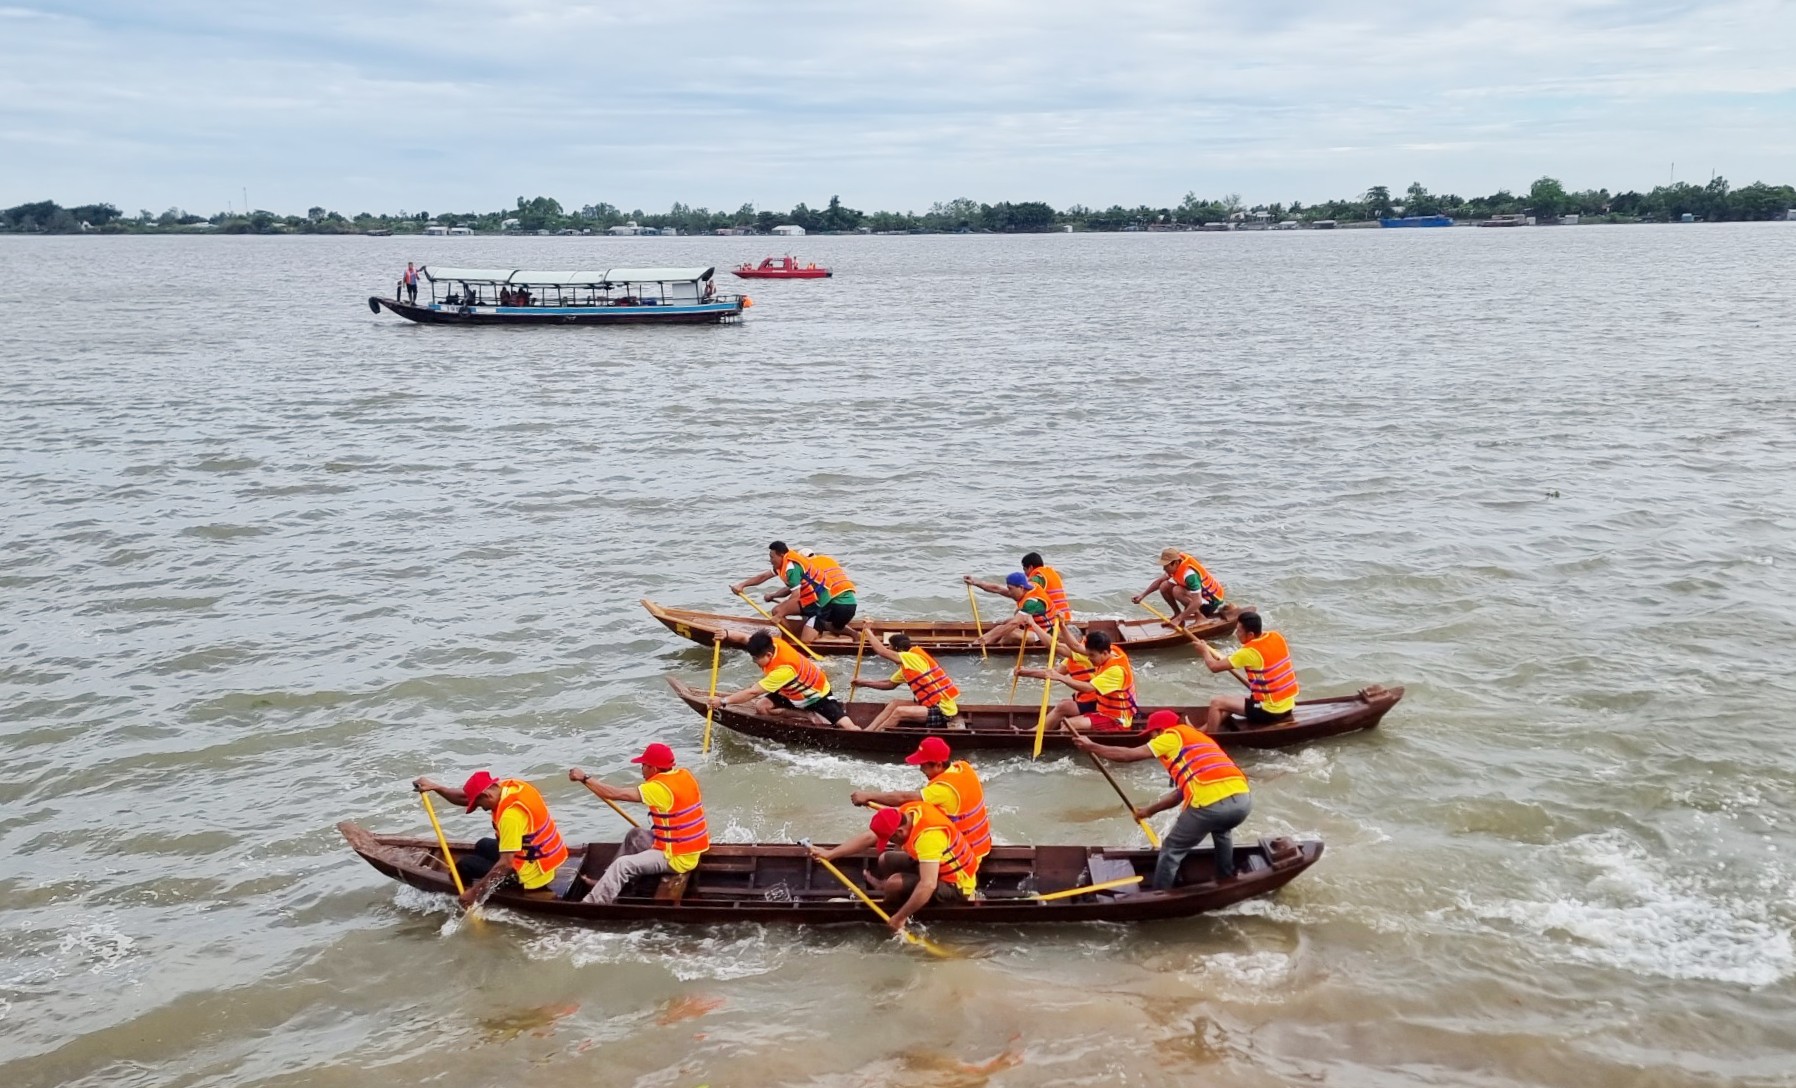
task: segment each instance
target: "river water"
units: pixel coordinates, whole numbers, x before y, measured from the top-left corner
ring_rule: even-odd
[[[1707,226],[1295,234],[801,239],[799,254],[839,269],[829,282],[749,285],[757,305],[736,328],[432,330],[366,311],[409,259],[489,266],[727,265],[774,251],[756,239],[0,238],[0,486],[0,737],[0,1079],[11,1085],[808,1085],[1652,1085],[1796,1085],[1796,747],[1787,715],[1796,701],[1796,438],[1789,295],[1796,226]],[[1410,695],[1373,734],[1243,760],[1257,787],[1246,834],[1321,836],[1327,856],[1279,896],[1182,923],[937,933],[983,956],[932,963],[866,929],[570,930],[504,913],[480,928],[453,924],[447,904],[385,880],[344,848],[335,822],[425,832],[408,780],[488,768],[537,780],[573,839],[615,837],[619,821],[564,777],[572,763],[622,783],[646,740],[666,740],[701,774],[715,830],[728,840],[835,839],[861,827],[849,790],[910,784],[914,770],[721,738],[710,758],[697,754],[702,721],[668,696],[666,674],[703,681],[710,656],[651,623],[638,598],[730,611],[727,583],[757,571],[773,536],[840,556],[872,617],[963,616],[962,572],[996,578],[1040,548],[1088,615],[1126,613],[1166,544],[1192,549],[1287,634],[1311,695],[1402,683]],[[1140,843],[1101,778],[1068,760],[984,764],[1000,841]],[[1181,649],[1142,660],[1144,698],[1194,700],[1231,688]],[[972,701],[1002,701],[1004,666],[949,660]],[[1122,780],[1144,798],[1164,779],[1137,765]],[[735,656],[724,684],[747,684],[753,665]],[[451,814],[450,834],[473,838],[481,821]]]

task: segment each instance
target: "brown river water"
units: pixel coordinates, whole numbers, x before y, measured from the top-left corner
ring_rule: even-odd
[[[1236,235],[810,238],[791,248],[839,270],[832,282],[748,285],[757,305],[736,328],[432,330],[366,311],[409,259],[486,266],[728,265],[784,249],[766,239],[0,239],[0,738],[0,1081],[10,1086],[735,1085],[1788,1085],[1796,1084],[1796,733],[1796,408],[1790,303],[1796,224]],[[835,840],[863,825],[848,791],[915,782],[914,770],[721,737],[699,757],[700,719],[669,697],[666,674],[703,682],[710,655],[655,626],[637,598],[730,611],[727,583],[759,570],[773,536],[840,556],[872,617],[964,616],[961,573],[998,578],[1029,548],[1047,553],[1086,615],[1126,613],[1166,544],[1192,549],[1290,638],[1309,695],[1404,683],[1409,696],[1374,733],[1242,759],[1257,788],[1245,835],[1321,836],[1327,856],[1279,895],[1185,922],[937,932],[979,957],[931,962],[869,928],[569,929],[502,912],[480,928],[454,922],[449,903],[387,881],[344,848],[335,821],[426,834],[409,779],[490,769],[538,781],[570,838],[615,838],[620,822],[564,776],[571,763],[623,783],[646,740],[668,741],[703,780],[714,833],[729,841]],[[1000,842],[1141,843],[1096,773],[1066,759],[998,758],[983,765]],[[1144,699],[1196,701],[1233,686],[1177,649],[1141,656]],[[1002,701],[1005,666],[949,659],[970,701]],[[1139,764],[1119,773],[1144,798],[1164,777]],[[752,679],[740,655],[725,661],[726,686]],[[455,814],[449,833],[473,838],[483,822]]]

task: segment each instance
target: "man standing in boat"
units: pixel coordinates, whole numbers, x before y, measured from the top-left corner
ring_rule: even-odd
[[[769,545],[769,569],[730,587],[732,594],[741,595],[746,588],[773,579],[781,585],[763,595],[768,602],[779,601],[771,614],[807,643],[813,642],[820,633],[841,633],[846,631],[857,610],[856,586],[832,557],[820,554],[804,555],[776,540]]]
[[[1020,572],[1011,572],[1003,585],[979,581],[968,575],[963,575],[963,582],[984,592],[1006,597],[1015,603],[1015,610],[1009,618],[995,625],[976,640],[975,646],[990,646],[1006,641],[1013,636],[1020,640],[1037,640],[1044,644],[1049,640],[1045,629],[1052,606],[1047,590],[1031,582],[1027,574]]]
[[[1237,667],[1246,671],[1249,691],[1246,695],[1219,695],[1211,698],[1205,730],[1214,734],[1230,713],[1243,717],[1249,727],[1278,724],[1289,720],[1299,695],[1299,686],[1286,642],[1277,631],[1263,632],[1263,620],[1257,612],[1243,611],[1236,618],[1235,635],[1241,647],[1226,657],[1205,642],[1197,641],[1205,665],[1213,672],[1225,672]]]
[[[964,760],[953,760],[950,747],[941,737],[924,737],[917,750],[905,759],[906,763],[917,767],[926,777],[926,784],[918,791],[854,791],[850,801],[857,806],[876,805],[893,808],[920,801],[934,805],[946,815],[966,840],[981,865],[991,849],[992,841],[988,814],[983,798],[983,785],[975,770]]]
[[[640,786],[618,787],[594,780],[579,767],[570,768],[568,777],[605,801],[645,803],[650,813],[652,829],[633,828],[625,834],[614,859],[596,880],[583,871],[567,898],[575,898],[579,888],[590,882],[591,888],[584,896],[585,903],[612,904],[632,881],[643,876],[688,874],[696,867],[710,843],[699,784],[689,770],[675,767],[675,757],[670,747],[658,742],[647,745],[641,755],[630,761],[640,766],[643,780]]]
[[[823,724],[851,730],[858,729],[840,702],[833,698],[829,679],[817,663],[794,648],[770,630],[760,629],[747,636],[722,630],[715,637],[725,642],[743,645],[764,674],[762,680],[727,696],[718,696],[708,699],[708,705],[716,709],[751,702],[758,713],[802,724]]]
[[[527,891],[547,890],[558,866],[568,858],[568,850],[540,793],[529,783],[516,779],[498,779],[483,769],[472,774],[460,790],[420,777],[412,783],[417,793],[434,792],[470,813],[479,808],[489,811],[496,836],[478,839],[473,854],[462,857],[455,863],[466,889],[460,898],[463,907],[476,904],[506,884],[514,883]]]
[[[850,687],[863,687],[878,690],[894,690],[900,683],[908,685],[914,701],[894,701],[887,704],[866,728],[870,731],[880,731],[900,723],[919,724],[931,729],[965,729],[956,703],[961,691],[929,651],[913,647],[910,637],[900,632],[891,636],[889,649],[869,626],[864,633],[868,645],[876,654],[896,664],[897,669],[889,679],[852,679]]]
[[[1172,613],[1172,623],[1183,626],[1199,617],[1208,618],[1216,616],[1229,608],[1225,601],[1226,588],[1194,557],[1169,546],[1159,556],[1164,573],[1131,600],[1138,604],[1157,589]]]
[[[1075,694],[1051,707],[1044,729],[1065,728],[1077,733],[1089,730],[1107,732],[1130,730],[1138,704],[1132,665],[1126,653],[1114,645],[1110,636],[1102,631],[1093,631],[1081,641],[1076,635],[1063,635],[1062,639],[1070,648],[1069,659],[1050,672],[1047,668],[1019,667],[1014,670],[1018,676],[1052,680],[1071,688]]]
[[[402,278],[402,282],[408,297],[408,304],[415,305],[418,291],[418,274],[414,262],[409,262]]]
[[[1072,740],[1081,751],[1115,762],[1135,762],[1158,758],[1165,766],[1176,787],[1150,805],[1132,810],[1136,818],[1144,821],[1163,811],[1183,805],[1179,816],[1161,843],[1152,885],[1154,890],[1169,890],[1176,886],[1184,859],[1208,837],[1214,842],[1214,877],[1221,882],[1232,878],[1235,872],[1232,832],[1251,812],[1250,789],[1245,775],[1209,735],[1182,721],[1172,710],[1159,710],[1149,716],[1148,727],[1154,734],[1146,745],[1126,748],[1100,744],[1078,734]]]
[[[882,895],[895,933],[916,913],[930,903],[968,902],[975,898],[978,861],[970,845],[941,810],[924,800],[875,811],[866,831],[826,851],[811,846],[811,856],[832,861],[878,847],[880,851],[873,871],[863,873],[870,887]]]

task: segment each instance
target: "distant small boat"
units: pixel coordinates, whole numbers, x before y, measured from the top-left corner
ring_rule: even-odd
[[[1445,215],[1444,214],[1383,218],[1379,220],[1381,228],[1418,228],[1449,227],[1454,225],[1455,219]]]
[[[429,298],[415,303],[394,298],[369,297],[367,305],[376,315],[383,308],[408,320],[425,324],[580,325],[721,323],[737,321],[752,303],[746,296],[718,294],[711,268],[620,268],[585,271],[447,268],[424,265],[418,269],[429,288]]]
[[[1523,214],[1505,214],[1501,215],[1494,215],[1485,220],[1478,222],[1477,227],[1518,227],[1528,225],[1528,217]]]
[[[380,228],[365,230],[365,235],[371,237],[389,237],[393,235],[393,231],[389,229]]]
[[[1322,230],[1330,230],[1337,229],[1338,225],[1337,221],[1332,219],[1321,219],[1311,222],[1311,229]]]
[[[800,266],[795,257],[789,255],[781,257],[767,257],[758,266],[746,262],[731,271],[740,278],[777,279],[805,279],[828,278],[834,274],[831,269],[818,267],[815,263]]]

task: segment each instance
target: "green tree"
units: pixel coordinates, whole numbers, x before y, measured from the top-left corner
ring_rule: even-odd
[[[1536,217],[1556,217],[1562,214],[1568,209],[1570,202],[1567,194],[1560,182],[1555,178],[1543,176],[1535,181],[1531,187],[1528,197],[1528,207]]]
[[[1392,202],[1388,187],[1380,185],[1369,188],[1364,194],[1362,199],[1369,217],[1380,218],[1389,217],[1392,213]]]

